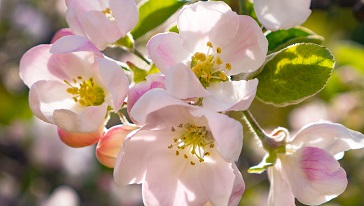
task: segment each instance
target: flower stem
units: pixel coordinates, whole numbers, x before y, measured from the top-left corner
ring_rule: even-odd
[[[151,64],[150,60],[147,59],[141,52],[134,48],[132,51],[132,53],[141,59],[146,63],[149,65]]]
[[[268,136],[265,132],[260,126],[254,118],[250,112],[251,111],[246,110],[244,112],[243,110],[244,117],[243,119],[255,134],[262,142],[265,141],[266,138],[268,138]]]

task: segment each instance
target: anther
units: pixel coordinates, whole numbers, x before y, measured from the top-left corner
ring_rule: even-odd
[[[219,55],[222,51],[223,50],[219,47],[217,47],[216,51]]]
[[[187,159],[189,157],[185,154],[184,153],[184,158]]]
[[[220,57],[217,57],[216,59],[216,63],[217,65],[221,65],[223,63]]]
[[[195,165],[195,162],[191,161],[190,163],[191,165]]]
[[[175,132],[175,128],[173,126],[171,129],[172,132]]]
[[[225,66],[225,67],[227,70],[231,70],[232,66],[230,63],[226,63]]]
[[[172,149],[173,147],[172,143],[171,145],[168,146],[169,149]]]
[[[176,153],[176,156],[179,156],[179,151],[176,151],[175,155]]]
[[[208,41],[206,45],[211,48],[213,48],[212,42],[209,41],[209,43]]]
[[[214,146],[214,144],[210,144],[210,148],[213,148]]]

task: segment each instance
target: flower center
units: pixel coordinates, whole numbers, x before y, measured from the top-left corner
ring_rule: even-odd
[[[73,82],[75,86],[71,85],[67,80],[64,80],[65,83],[71,87],[66,89],[67,92],[73,95],[73,100],[83,106],[96,106],[101,105],[104,101],[105,96],[103,88],[102,88],[95,83],[93,78],[92,77],[87,80],[83,80],[82,76],[78,76],[77,79],[73,79]]]
[[[225,73],[226,70],[231,70],[231,63],[226,63],[224,64],[219,55],[222,53],[222,48],[218,47],[214,50],[213,44],[211,42],[207,42],[207,46],[208,48],[207,53],[203,53],[197,52],[192,56],[191,64],[191,68],[205,89],[213,82],[220,82],[227,81],[228,77]]]
[[[115,19],[110,8],[105,8],[107,9],[102,10],[102,12],[109,20],[114,21]]]
[[[176,148],[175,156],[181,156],[185,159],[192,159],[190,162],[191,166],[196,164],[196,160],[201,163],[204,162],[204,157],[210,155],[209,148],[211,149],[214,148],[214,141],[211,132],[207,130],[205,126],[197,126],[193,124],[187,123],[182,123],[176,127],[178,128],[172,127],[170,131],[174,132],[181,134],[173,139],[173,143],[168,146],[169,150],[170,149]]]

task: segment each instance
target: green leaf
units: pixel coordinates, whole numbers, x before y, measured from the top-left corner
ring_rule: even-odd
[[[277,156],[274,152],[274,155],[266,154],[262,161],[257,165],[249,168],[248,171],[250,173],[260,174],[266,170],[269,167],[273,166],[275,164],[277,157]]]
[[[125,37],[121,38],[115,42],[115,45],[125,48],[127,50],[133,50],[134,48],[134,41],[133,37],[129,32]]]
[[[129,66],[129,67],[131,71],[132,71],[134,75],[133,76],[133,80],[135,83],[139,83],[140,82],[145,81],[145,77],[148,75],[146,71],[137,67],[137,66],[132,63],[128,61],[128,62],[125,63]]]
[[[267,39],[269,43],[268,51],[271,53],[278,51],[284,48],[293,44],[300,43],[309,43],[322,44],[324,40],[324,38],[316,34],[310,30],[306,28],[298,26],[298,27],[293,28],[286,30],[280,30],[272,32],[269,32],[266,36]]]
[[[334,57],[327,48],[311,43],[302,43],[300,44],[293,45],[273,54],[270,59],[266,61],[257,77],[259,81],[257,92],[257,98],[265,103],[281,107],[298,103],[319,92],[326,84],[330,76],[335,64]]]
[[[188,1],[186,0],[148,0],[143,3],[139,8],[139,21],[135,28],[131,32],[134,38],[137,39],[143,35],[147,32],[153,29],[158,26],[164,22]]]

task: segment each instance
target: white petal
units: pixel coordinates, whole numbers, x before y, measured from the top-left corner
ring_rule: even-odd
[[[207,50],[206,43],[210,40],[214,45],[222,47],[228,42],[230,41],[237,31],[238,15],[234,12],[232,12],[230,7],[226,3],[222,2],[199,2],[194,4],[183,7],[178,18],[177,24],[179,29],[180,34],[186,42],[185,43],[189,50],[204,52],[206,48]],[[200,46],[196,47],[199,43]]]
[[[270,187],[268,201],[268,205],[271,206],[295,206],[295,198],[292,192],[292,190],[290,186],[282,176],[280,169],[281,165],[279,160],[277,160],[276,165],[273,167],[268,168],[268,175],[270,182]]]
[[[45,80],[34,83],[30,89],[29,96],[29,104],[32,111],[36,116],[44,121],[51,123],[54,123],[53,118],[53,114],[54,110],[61,109],[71,109],[75,107],[75,103],[72,99],[72,96],[66,92],[67,86],[63,83],[56,81],[43,81]]]
[[[104,50],[108,44],[111,44],[115,42],[120,38],[123,36],[120,31],[116,22],[115,21],[111,21],[100,11],[88,11],[80,20],[81,22],[83,27],[86,34],[86,37],[90,39],[90,41],[94,43],[100,50]]]
[[[217,111],[236,111],[247,110],[253,100],[254,100],[258,83],[257,79],[247,81],[245,80],[235,81],[231,81],[223,82],[212,84],[208,87],[208,91],[212,94],[208,96],[203,99],[203,107]]]
[[[136,120],[138,123],[142,125],[146,123],[147,118],[149,114],[168,106],[183,106],[188,107],[190,106],[186,103],[169,95],[165,90],[157,88],[150,90],[143,95],[134,105],[130,112],[132,118]],[[170,112],[177,113],[181,111],[175,110],[176,111],[170,110],[172,111]],[[177,125],[181,123],[180,121]],[[163,119],[160,120],[163,121]]]
[[[182,63],[190,59],[193,54],[190,52],[184,49],[183,45],[182,47],[183,42],[179,35],[175,33],[169,32],[171,33],[164,33],[158,34],[152,37],[149,41],[147,45],[148,53],[150,57],[161,72],[165,74],[168,73],[169,69],[177,64]]]
[[[198,176],[202,186],[205,192],[208,197],[209,201],[212,205],[228,205],[230,197],[231,196],[235,178],[236,177],[232,168],[232,163],[228,163],[224,161],[221,157],[215,156],[214,159],[214,163],[205,162],[199,165],[200,168]]]
[[[299,148],[303,146],[308,146],[317,147],[322,149],[328,152],[333,155],[335,155],[338,153],[346,151],[350,149],[359,149],[364,147],[364,135],[356,131],[351,130],[347,128],[340,124],[335,123],[323,122],[318,122],[307,125],[298,132],[293,139],[290,144],[295,148]]]
[[[231,195],[230,196],[228,205],[230,206],[234,206],[239,204],[240,201],[245,190],[245,183],[243,179],[242,175],[239,170],[235,164],[232,164],[235,176],[235,178]]]
[[[196,76],[192,71],[192,70],[185,65],[183,64],[179,64],[174,67],[170,69],[170,70],[166,75],[166,88],[168,92],[169,93],[175,97],[181,99],[195,98],[204,97],[210,94],[209,93],[203,86]]]
[[[127,78],[124,72],[121,67],[116,64],[115,62],[102,58],[97,58],[96,60],[98,63],[98,72],[101,78],[102,83],[106,86],[107,90],[111,93],[112,103],[111,105],[114,110],[115,111],[119,111],[126,97],[128,91],[129,83]]]
[[[269,30],[288,29],[301,24],[305,22],[308,17],[311,13],[310,6],[311,0],[294,0],[296,1],[288,0],[254,0],[254,5],[255,11],[259,21]]]
[[[92,52],[99,56],[99,57],[103,57],[103,54],[99,51],[95,45],[91,43],[88,39],[82,36],[72,35],[62,37],[55,42],[54,43],[50,49],[49,52],[54,54],[61,53],[84,51]]]
[[[228,162],[233,162],[237,161],[240,155],[243,143],[243,129],[241,124],[237,121],[227,116],[210,110],[204,109],[198,109],[200,110],[190,111],[191,114],[197,117],[204,116],[208,123],[209,128],[215,140],[215,144],[218,151],[224,159]]]
[[[268,42],[266,38],[261,29],[254,19],[248,16],[239,16],[238,30],[235,36],[230,40],[229,44],[222,48],[222,52],[220,56],[223,62],[225,63],[229,62],[232,66],[232,69],[226,72],[228,76],[235,75],[241,73],[246,73],[253,72],[260,68],[265,61],[268,49]]]
[[[322,149],[314,147],[304,147],[292,155],[284,155],[280,156],[282,167],[283,176],[291,186],[294,196],[302,203],[310,205],[316,205],[321,204],[337,196],[343,192],[347,185],[346,173],[334,157]]]
[[[54,123],[62,129],[72,133],[87,133],[91,132],[98,131],[104,122],[108,104],[104,103],[99,106],[91,106],[84,108],[84,110],[80,112],[65,109],[61,109],[55,110],[53,115]]]
[[[109,0],[110,8],[118,26],[122,36],[124,36],[135,27],[138,22],[139,18],[137,5],[136,4],[134,0]]]

